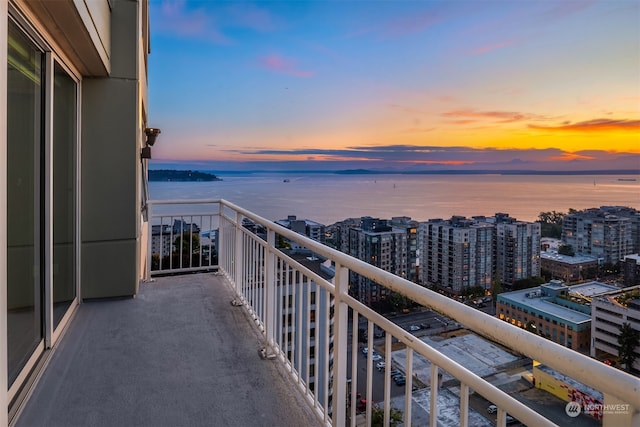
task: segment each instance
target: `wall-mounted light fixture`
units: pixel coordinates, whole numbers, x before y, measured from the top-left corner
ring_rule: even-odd
[[[157,137],[161,132],[162,131],[158,128],[145,128],[145,133],[147,137],[146,144],[149,146],[153,146]]]
[[[157,137],[162,131],[158,128],[145,128],[145,134],[147,138],[146,141],[146,146],[142,148],[141,157],[143,159],[151,159],[151,148],[155,143]]]

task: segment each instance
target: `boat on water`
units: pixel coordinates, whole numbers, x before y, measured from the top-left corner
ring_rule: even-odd
[[[637,179],[635,178],[618,178],[618,181],[637,181]]]

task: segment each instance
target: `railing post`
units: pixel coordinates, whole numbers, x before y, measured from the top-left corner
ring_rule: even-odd
[[[264,269],[265,267],[264,291],[265,295],[264,308],[264,323],[266,343],[265,354],[266,358],[272,358],[276,356],[275,346],[276,338],[276,316],[277,310],[275,270],[276,259],[275,250],[276,234],[274,230],[269,229],[267,232],[267,250]]]
[[[348,336],[348,313],[349,307],[344,301],[343,297],[348,295],[348,269],[336,263],[335,270],[336,273],[334,281],[335,290],[334,311],[334,329],[333,382],[332,423],[335,426],[345,426],[347,413],[346,409],[347,399],[347,366],[348,360],[347,356]],[[355,394],[356,389],[356,385],[354,382],[352,393]],[[354,336],[358,330],[354,330]],[[356,372],[353,377],[356,378]]]
[[[145,269],[145,274],[144,281],[151,281],[152,257],[153,230],[153,226],[152,203],[149,201],[147,201],[146,210],[147,208],[148,237],[147,235],[147,257]],[[160,245],[162,246],[162,241],[163,237],[161,231],[160,236]],[[160,258],[160,265],[162,264],[162,260]]]
[[[242,215],[238,212],[236,212],[235,229],[235,241],[236,241],[234,258],[235,266],[235,289],[238,297],[244,298],[242,286],[243,288],[244,277],[243,273],[244,259],[243,234],[242,227]]]

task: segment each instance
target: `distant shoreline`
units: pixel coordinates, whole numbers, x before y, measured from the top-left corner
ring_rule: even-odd
[[[223,180],[213,174],[201,171],[187,170],[179,170],[165,169],[151,170],[150,168],[148,175],[149,181],[176,182],[201,182],[221,181]]]
[[[282,175],[295,174],[325,174],[348,175],[544,175],[551,176],[555,175],[559,176],[602,175],[640,175],[640,170],[627,169],[623,170],[593,170],[571,171],[548,171],[526,170],[446,170],[420,171],[401,171],[358,169],[332,170],[256,170],[243,171],[239,170],[223,171],[222,169],[214,172],[219,175],[240,175],[263,174],[278,174]],[[214,175],[212,170],[204,169],[196,171],[189,171],[161,169],[155,170],[149,169],[150,181],[152,172],[170,171],[177,172],[197,172],[206,174],[210,174],[216,179],[205,179],[208,180],[221,180],[218,176]]]

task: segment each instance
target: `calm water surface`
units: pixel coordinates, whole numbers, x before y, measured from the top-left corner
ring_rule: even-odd
[[[567,212],[569,208],[581,209],[606,205],[621,205],[640,209],[640,176],[593,175],[573,176],[507,175],[350,175],[320,174],[302,175],[256,174],[248,176],[220,176],[224,181],[212,182],[150,182],[150,197],[155,200],[192,199],[225,199],[270,220],[282,219],[294,214],[301,219],[310,219],[327,225],[351,217],[370,216],[384,218],[395,216],[407,216],[420,221],[436,218],[449,218],[453,215],[471,216],[478,215],[492,215],[500,211],[523,221],[535,221],[541,211]]]

